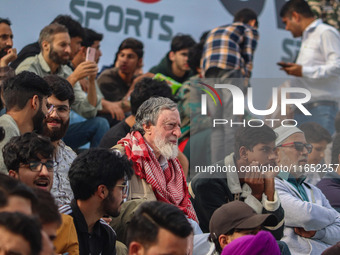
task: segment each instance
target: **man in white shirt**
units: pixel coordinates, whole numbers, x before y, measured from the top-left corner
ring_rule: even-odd
[[[338,110],[338,102],[340,98],[340,92],[339,88],[340,80],[340,33],[333,27],[322,23],[321,19],[315,19],[314,15],[309,6],[305,0],[291,0],[282,7],[280,14],[283,22],[286,26],[285,28],[292,33],[293,37],[302,37],[300,52],[295,63],[281,63],[282,69],[289,75],[296,76],[291,82],[291,86],[295,87],[306,88],[311,92],[311,98],[308,103],[304,104],[305,108],[313,115],[307,116],[296,109],[294,113],[294,117],[299,124],[309,121],[313,121],[318,123],[328,130],[332,135],[334,132],[334,124],[335,116]]]

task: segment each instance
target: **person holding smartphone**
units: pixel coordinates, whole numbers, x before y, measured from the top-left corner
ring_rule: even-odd
[[[295,77],[291,82],[291,87],[305,88],[311,92],[311,99],[303,106],[312,114],[308,117],[296,109],[293,116],[299,125],[305,122],[311,121],[316,122],[325,128],[332,134],[334,133],[334,126],[335,116],[338,111],[338,102],[340,98],[340,92],[339,88],[340,80],[340,34],[335,28],[322,22],[321,19],[315,19],[314,14],[308,4],[305,0],[291,0],[282,7],[280,14],[286,30],[290,31],[294,37],[302,37],[301,47],[295,63],[290,63],[278,62],[282,70]],[[292,94],[291,98],[297,95]]]

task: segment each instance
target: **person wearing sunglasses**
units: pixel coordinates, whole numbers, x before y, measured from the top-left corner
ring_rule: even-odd
[[[285,221],[284,236],[281,240],[286,242],[292,254],[320,254],[329,247],[339,241],[340,231],[340,214],[332,208],[320,189],[306,181],[305,172],[318,169],[317,164],[314,168],[307,164],[308,156],[313,151],[313,146],[307,143],[303,131],[296,127],[287,127],[281,126],[274,130],[277,134],[276,144],[277,152],[277,165],[283,171],[275,178],[275,186],[280,198],[282,206],[285,212]]]

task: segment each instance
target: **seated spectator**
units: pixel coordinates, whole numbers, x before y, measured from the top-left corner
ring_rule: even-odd
[[[307,143],[303,132],[296,127],[287,127],[281,126],[274,130],[278,135],[276,141],[277,151],[278,155],[277,160],[277,165],[288,170],[280,173],[275,179],[275,186],[280,198],[285,214],[285,221],[284,236],[281,241],[286,242],[292,254],[320,254],[329,247],[339,241],[340,231],[340,216],[338,212],[332,208],[328,201],[319,188],[311,184],[305,182],[304,171],[304,167],[306,167],[308,155],[312,150],[312,146]]]
[[[79,244],[79,254],[116,254],[116,235],[113,229],[104,221],[100,219],[105,216],[118,216],[120,212],[120,207],[127,195],[128,187],[128,180],[131,177],[132,171],[130,162],[124,157],[122,157],[111,149],[91,149],[77,156],[71,166],[69,173],[69,178],[74,195],[74,199],[70,205],[66,205],[60,208],[61,212],[72,216],[74,220],[77,232]]]
[[[317,185],[317,186],[322,192],[328,200],[330,204],[336,211],[340,212],[340,199],[339,195],[340,189],[340,169],[339,165],[340,161],[340,134],[337,134],[333,140],[332,151],[332,158],[331,162],[333,169],[332,169],[328,171]]]
[[[166,254],[192,254],[192,235],[193,231],[190,224],[183,213],[179,209],[172,205],[156,201],[151,202],[146,202],[141,205],[135,213],[128,227],[127,242],[129,249],[129,255]]]
[[[0,206],[0,212],[4,211],[11,212],[19,212],[28,215],[33,215],[37,210],[37,197],[34,191],[24,184],[15,179],[8,176],[9,175],[0,174],[0,195],[1,199]]]
[[[53,170],[56,165],[52,159],[54,154],[54,147],[48,138],[40,136],[34,133],[27,133],[22,136],[14,137],[8,142],[4,148],[4,160],[10,176],[21,181],[23,183],[32,188],[43,189],[49,192],[53,185]],[[78,250],[78,242],[75,236],[69,236],[66,240],[61,234],[57,234],[58,244],[56,242],[56,250],[60,251],[60,253],[71,252],[74,254],[79,254],[73,252]],[[66,219],[58,230],[59,233],[66,233],[64,232],[72,233],[75,228],[73,222]]]
[[[222,251],[221,255],[232,255],[236,254],[241,255],[280,255],[281,253],[277,244],[274,237],[268,232],[264,231],[260,231],[257,235],[248,235],[241,237],[236,240],[232,242]]]
[[[130,103],[131,101],[131,115],[126,118],[122,121],[111,128],[103,137],[100,143],[99,147],[110,148],[116,145],[119,140],[123,138],[128,134],[135,123],[135,116],[140,105],[151,97],[155,97],[159,96],[168,98],[173,99],[172,93],[170,88],[165,81],[154,80],[150,78],[146,77],[141,80],[136,84],[131,96]]]
[[[71,50],[70,59],[71,61],[80,49],[82,41],[84,37],[84,30],[79,22],[75,20],[69,15],[59,15],[49,24],[57,23],[65,26],[67,29],[71,40],[70,44]],[[35,56],[39,54],[41,50],[39,42],[34,42],[22,48],[22,50],[20,51],[16,60],[12,62],[10,66],[15,69],[27,58]]]
[[[121,113],[130,111],[129,95],[133,89],[132,84],[135,77],[135,71],[142,65],[144,52],[143,49],[143,43],[133,38],[127,38],[120,44],[117,55],[117,67],[112,68],[104,70],[99,76],[97,80],[100,89],[105,99],[111,102],[115,102],[116,107],[120,110]],[[118,121],[124,118],[116,118]],[[111,121],[112,126],[115,122]]]
[[[9,63],[13,61],[17,58],[16,50],[13,46],[13,34],[11,28],[11,23],[9,19],[0,18],[0,92],[1,90],[1,83],[7,76],[14,75],[14,71],[9,67]],[[0,110],[3,108],[3,104],[0,96]]]
[[[95,147],[99,144],[100,140],[109,127],[107,122],[104,118],[96,117],[98,110],[102,110],[101,99],[101,95],[97,94],[95,79],[98,69],[97,64],[92,61],[85,61],[78,65],[74,72],[67,64],[71,57],[72,53],[70,45],[70,38],[66,27],[57,23],[53,23],[43,28],[40,33],[39,42],[41,50],[38,55],[26,59],[16,68],[16,74],[26,70],[32,71],[42,77],[53,74],[57,75],[68,80],[73,87],[75,98],[72,108],[76,113],[88,119],[78,123],[72,123],[64,138],[66,144],[75,149],[89,142],[91,147]],[[88,77],[90,86],[87,95],[82,90],[79,80],[83,79],[84,77]]]
[[[135,123],[130,133],[117,144],[114,148],[127,155],[128,158],[133,161],[133,168],[135,173],[132,177],[128,200],[135,199],[159,200],[165,202],[178,206],[190,219],[197,221],[196,214],[190,201],[186,181],[181,165],[176,157],[178,154],[178,146],[177,141],[180,135],[180,119],[176,104],[168,98],[159,97],[157,98],[151,98],[144,102],[138,109],[135,118]]]
[[[21,136],[14,137],[4,146],[3,152],[4,162],[7,168],[9,176],[19,180],[23,183],[32,188],[41,188],[50,191],[53,183],[53,170],[55,163],[53,160],[54,147],[48,138],[43,137],[34,133],[27,133]]]
[[[39,255],[42,248],[42,238],[40,230],[40,225],[35,219],[20,213],[0,212],[0,250],[2,254],[10,254],[33,255]]]
[[[270,230],[277,240],[281,239],[283,232],[284,213],[280,203],[280,200],[274,186],[274,176],[268,171],[264,176],[262,172],[256,170],[243,172],[242,170],[252,167],[258,169],[263,166],[267,167],[275,165],[276,156],[275,149],[275,140],[276,136],[274,132],[270,127],[264,125],[261,127],[241,127],[237,130],[235,138],[234,153],[227,156],[223,160],[210,167],[216,167],[227,168],[226,172],[222,171],[211,172],[203,169],[192,180],[189,186],[192,201],[197,214],[203,233],[209,232],[209,222],[211,217],[215,210],[224,204],[236,200],[243,201],[254,209],[258,214],[265,213],[269,213],[273,214],[278,218],[279,222],[277,226],[270,228]]]
[[[210,233],[194,236],[194,255],[205,254],[207,255],[212,254],[221,254],[222,250],[234,240],[242,236],[251,234],[254,235],[258,233],[265,226],[272,227],[278,224],[277,218],[271,214],[258,214],[249,206],[245,203],[240,201],[233,201],[223,205],[214,212],[211,218],[209,225]],[[207,242],[208,238],[210,242]]]
[[[73,161],[76,157],[76,153],[62,141],[69,126],[71,105],[74,101],[74,93],[72,87],[68,81],[63,78],[56,75],[49,75],[44,77],[44,79],[48,84],[52,91],[52,95],[46,99],[50,110],[43,122],[44,123],[43,134],[51,139],[51,141],[55,148],[54,159],[56,163],[53,173],[53,184],[51,192],[55,199],[58,206],[70,203],[73,198],[73,193],[71,189],[68,177],[68,171]]]
[[[16,76],[8,79],[3,83],[3,97],[8,112],[0,117],[0,123],[4,130],[4,138],[0,143],[0,153],[8,141],[13,137],[28,132],[37,131],[41,131],[43,126],[43,120],[48,112],[47,105],[47,98],[51,93],[51,91],[47,84],[41,77],[30,72],[24,72]],[[1,152],[0,154],[0,172],[4,173],[8,173],[5,165],[3,161],[3,156]]]
[[[182,83],[190,78],[193,74],[188,64],[188,56],[189,48],[193,46],[195,42],[190,35],[176,35],[172,40],[171,45],[171,49],[166,55],[160,62],[159,64],[151,68],[149,72],[155,74],[160,73],[180,83]]]
[[[310,165],[315,165],[315,167],[321,166],[322,162],[324,164],[325,150],[327,146],[332,140],[331,136],[328,131],[319,124],[315,122],[307,122],[302,124],[299,128],[304,132],[307,143],[310,143],[313,147],[312,152],[308,155],[308,159],[307,164]],[[311,184],[315,185],[321,180],[323,173],[312,172],[308,172],[306,175],[306,181]]]

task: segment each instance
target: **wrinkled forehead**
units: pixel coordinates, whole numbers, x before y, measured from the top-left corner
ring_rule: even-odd
[[[157,124],[160,123],[160,124],[168,121],[177,122],[181,123],[180,122],[180,118],[179,113],[176,107],[171,109],[164,109],[160,111],[158,115]]]

